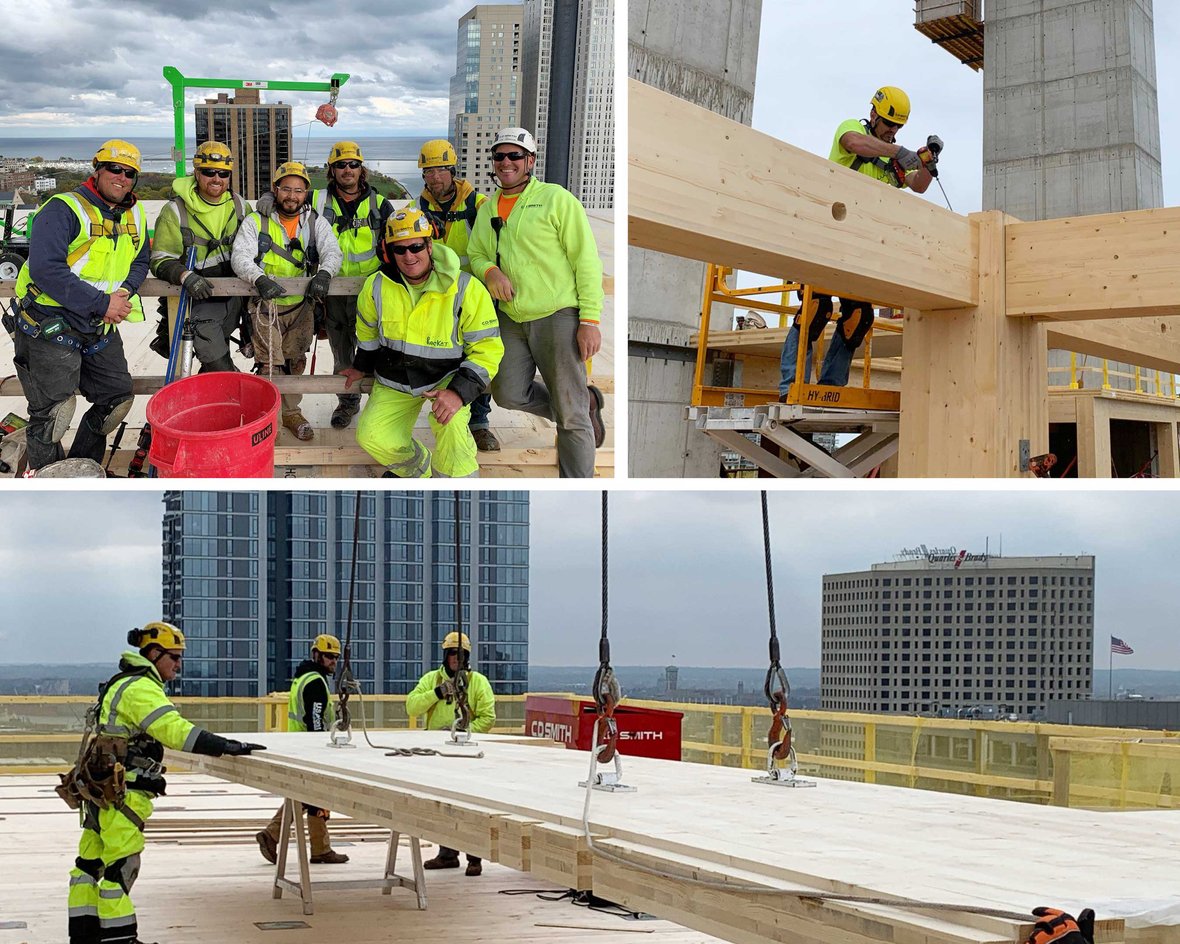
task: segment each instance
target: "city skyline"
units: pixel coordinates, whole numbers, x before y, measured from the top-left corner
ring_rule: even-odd
[[[998,553],[1001,540],[1005,555],[1095,554],[1095,669],[1108,665],[1108,636],[1120,637],[1136,651],[1114,659],[1116,668],[1180,669],[1180,636],[1172,628],[1172,579],[1167,551],[1180,524],[1180,510],[1169,492],[988,490],[918,492],[889,488],[871,494],[840,490],[780,490],[770,493],[776,617],[785,666],[819,666],[822,575],[866,569],[918,544]],[[611,490],[610,497],[609,630],[614,664],[659,664],[750,666],[765,665],[768,623],[759,500],[756,490],[732,492]],[[7,574],[21,574],[22,591],[8,595],[0,639],[11,663],[106,661],[118,655],[126,628],[159,616],[162,506],[158,492],[116,493],[0,493],[0,515],[9,538],[0,549]],[[598,492],[533,490],[530,494],[530,663],[537,665],[593,665],[601,626],[600,501]]]

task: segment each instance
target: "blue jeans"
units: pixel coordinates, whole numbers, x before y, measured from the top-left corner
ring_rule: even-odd
[[[842,331],[837,330],[828,345],[821,367],[818,383],[822,385],[843,386],[848,382],[853,351],[844,338]],[[800,333],[797,321],[790,330],[784,344],[780,363],[781,377],[779,387],[780,395],[785,395],[795,379],[796,362],[798,353]],[[811,367],[810,344],[808,349],[804,372],[804,382],[810,382]]]
[[[473,400],[470,405],[471,409],[468,426],[470,430],[486,429],[490,427],[489,419],[491,408],[491,393],[484,393]]]

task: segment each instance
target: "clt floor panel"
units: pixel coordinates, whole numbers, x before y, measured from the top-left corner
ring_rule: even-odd
[[[581,831],[587,757],[584,753],[542,749],[512,737],[480,736],[483,759],[387,755],[362,744],[351,749],[332,749],[320,735],[276,734],[261,736],[271,750],[248,758],[196,759],[200,772],[316,803],[429,840],[468,847],[557,883],[582,887],[734,942],[781,941],[1001,942],[1022,940],[1029,928],[1018,920],[953,912],[939,907],[911,909],[756,894],[734,883],[968,906],[1026,914],[1033,906],[1095,907],[1102,919],[1100,941],[1180,942],[1174,882],[1180,873],[1180,815],[1174,812],[1101,813],[863,784],[821,780],[816,789],[790,789],[751,783],[751,771],[627,757],[623,777],[638,793],[593,793],[589,821],[598,848],[624,856],[625,864],[593,853]],[[373,736],[382,746],[446,748],[444,733],[397,731]],[[689,875],[730,884],[728,889],[693,884]],[[654,876],[635,868],[637,862],[669,874]]]

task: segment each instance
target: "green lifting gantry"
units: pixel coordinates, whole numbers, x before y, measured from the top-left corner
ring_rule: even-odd
[[[184,91],[189,88],[198,88],[234,90],[248,88],[290,91],[325,91],[330,93],[330,105],[334,106],[339,90],[349,80],[350,74],[334,73],[329,82],[301,82],[192,78],[185,77],[174,66],[164,66],[163,75],[171,85],[174,114],[174,144],[171,155],[176,164],[176,175],[183,178],[186,172]],[[334,120],[325,123],[333,124]]]

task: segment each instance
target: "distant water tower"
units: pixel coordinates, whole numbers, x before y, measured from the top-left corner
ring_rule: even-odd
[[[678,685],[678,667],[673,664],[666,666],[664,676],[664,691],[671,692],[677,691]]]

